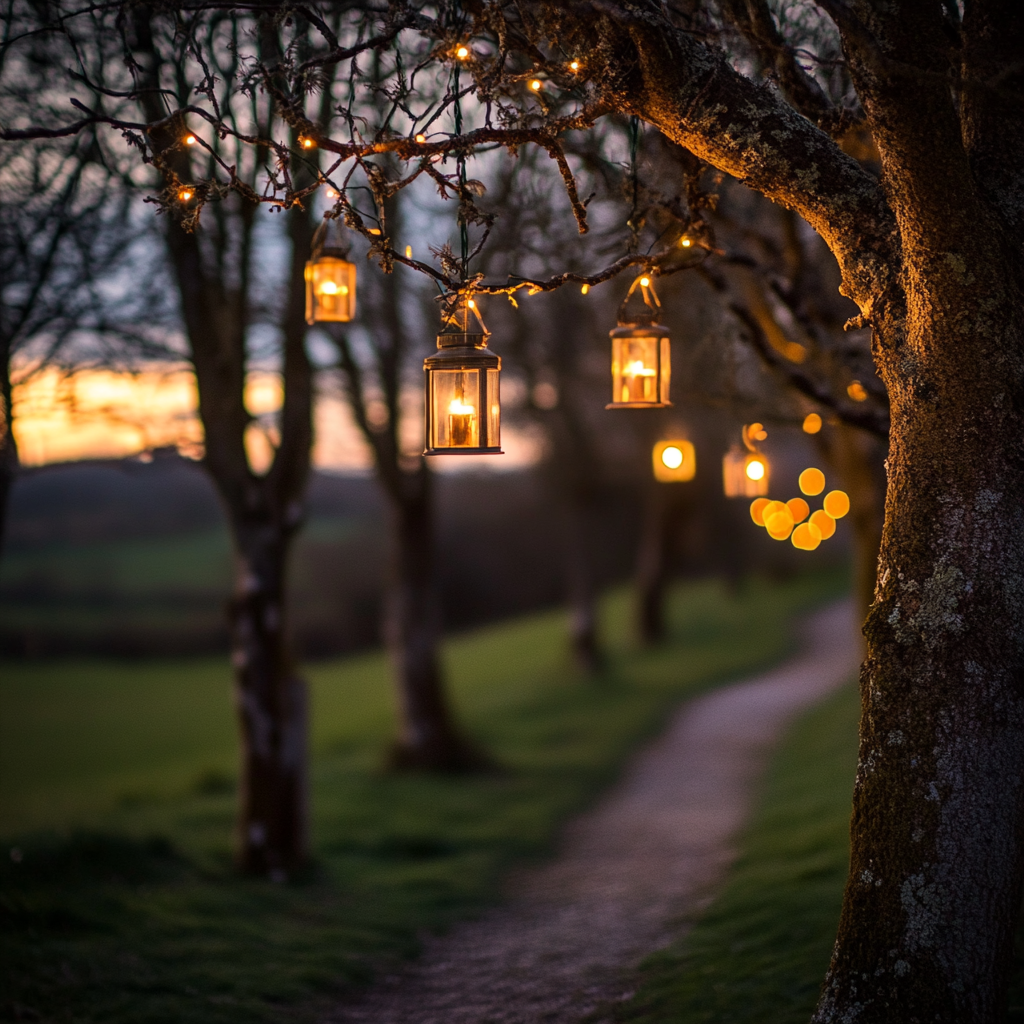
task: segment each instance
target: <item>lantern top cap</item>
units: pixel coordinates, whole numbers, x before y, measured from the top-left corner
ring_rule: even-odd
[[[618,310],[617,321],[621,327],[637,326],[652,326],[656,324],[661,305],[654,287],[654,271],[646,271],[635,279]],[[642,304],[637,298],[638,294],[642,300]]]
[[[463,347],[485,348],[490,334],[480,315],[478,303],[471,295],[463,293],[444,296],[442,310],[442,328],[437,337],[437,348]]]
[[[311,245],[311,258],[315,260],[319,258],[334,258],[347,259],[350,251],[350,243],[339,219],[326,216],[314,233]]]

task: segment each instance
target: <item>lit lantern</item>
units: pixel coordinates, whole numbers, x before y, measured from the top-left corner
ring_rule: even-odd
[[[725,496],[730,497],[756,497],[768,494],[770,473],[768,459],[757,449],[756,442],[767,438],[767,433],[759,422],[744,427],[742,432],[744,447],[734,446],[727,452],[723,459],[723,481]]]
[[[693,479],[696,471],[695,449],[692,443],[687,440],[664,440],[655,443],[652,454],[653,470],[656,481],[662,482],[685,482]]]
[[[306,298],[306,321],[310,324],[321,322],[350,322],[355,313],[356,283],[356,265],[347,259],[349,251],[336,220],[327,218],[314,234],[311,257],[305,266]]]
[[[612,343],[612,400],[605,408],[656,408],[669,406],[670,366],[670,335],[668,329],[655,323],[656,307],[661,306],[654,291],[652,278],[645,275],[634,281],[619,311],[619,326],[610,332]],[[639,285],[646,309],[633,313],[626,313],[627,304]]]
[[[500,446],[500,401],[499,392],[500,358],[486,347],[489,334],[478,312],[475,300],[460,295],[445,314],[442,330],[437,337],[438,352],[424,359],[426,394],[426,455],[453,454],[502,454]]]

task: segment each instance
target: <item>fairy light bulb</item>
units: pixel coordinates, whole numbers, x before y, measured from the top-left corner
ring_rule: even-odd
[[[191,135],[186,136],[184,140],[185,144],[190,146],[195,145],[197,140],[195,136],[190,134]]]
[[[415,141],[421,144],[426,142],[426,136],[421,133],[415,136]]]
[[[187,202],[191,200],[194,194],[192,190],[187,188],[181,188],[178,193],[178,199],[183,202]]]
[[[542,88],[543,82],[539,79],[533,79],[530,83],[530,89],[534,91],[538,91]]]
[[[590,285],[586,283],[581,286],[581,294],[586,295],[588,294],[590,289]]]
[[[575,72],[579,70],[580,65],[578,61],[574,60],[570,63],[570,69]]]

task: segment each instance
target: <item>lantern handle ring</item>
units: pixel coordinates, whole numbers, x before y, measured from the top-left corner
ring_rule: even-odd
[[[742,427],[742,439],[745,446],[749,452],[759,454],[760,450],[755,443],[757,441],[764,441],[767,437],[767,432],[762,423],[757,422],[746,425]]]

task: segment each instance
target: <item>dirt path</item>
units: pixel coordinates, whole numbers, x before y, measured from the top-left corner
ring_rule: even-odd
[[[428,940],[421,958],[399,975],[385,979],[356,1003],[347,1005],[329,1019],[340,1024],[574,1024],[601,1005],[628,995],[630,969],[648,954],[683,934],[686,919],[706,904],[735,854],[734,841],[749,812],[755,783],[779,734],[796,714],[853,677],[860,656],[850,603],[842,602],[811,615],[801,626],[802,652],[771,672],[718,690],[684,705],[675,715],[665,733],[637,757],[621,780],[596,807],[566,828],[559,854],[551,863],[512,878],[507,903],[478,920],[460,925],[447,935]]]

